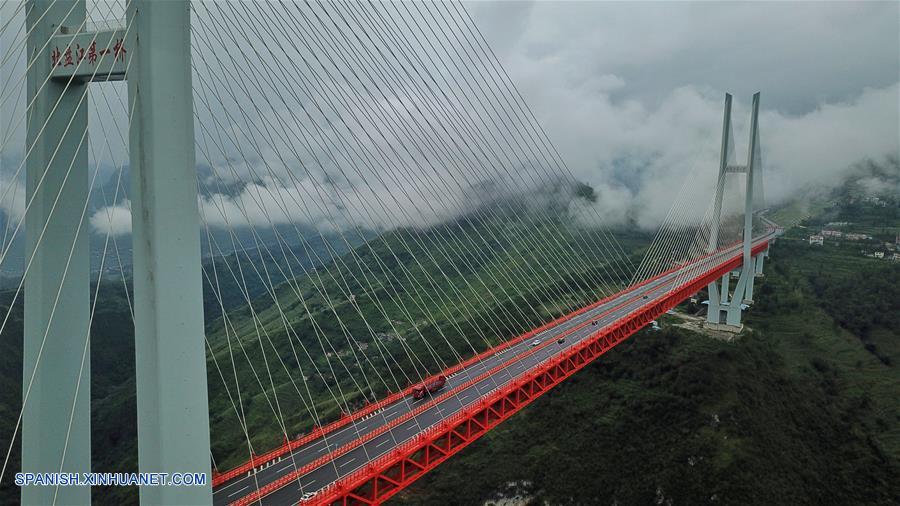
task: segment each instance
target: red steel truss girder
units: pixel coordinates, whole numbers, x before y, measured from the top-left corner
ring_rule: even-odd
[[[250,459],[246,463],[224,472],[213,471],[212,486],[216,487],[259,466],[286,454],[310,442],[339,429],[384,407],[410,394],[412,389],[416,385],[411,385],[402,391],[391,393],[383,399],[365,406],[359,410],[323,426],[314,428],[310,433],[282,444],[282,445]],[[542,325],[525,333],[475,355],[470,358],[424,380],[424,384],[441,375],[448,377],[458,371],[489,356],[528,339],[545,330],[601,305],[621,294],[613,294]],[[677,266],[628,288],[633,290],[677,270]]]
[[[557,357],[526,375],[525,379],[515,381],[497,390],[481,401],[477,409],[466,409],[453,415],[443,422],[432,427],[361,469],[323,489],[315,500],[315,504],[342,505],[375,505],[380,504],[447,459],[460,451],[482,435],[528,405],[535,399],[635,333],[656,318],[725,273],[742,264],[742,256],[738,256],[695,279],[690,283],[668,294],[662,299],[632,312],[621,320],[599,331],[578,345],[566,355]],[[755,256],[769,245],[767,240],[751,249]],[[378,487],[379,482],[389,475],[392,487]],[[447,442],[444,447],[437,446],[437,442]],[[407,472],[411,465],[415,472]]]
[[[378,401],[367,405],[359,410],[323,426],[315,428],[310,433],[285,443],[258,456],[254,456],[245,463],[225,472],[213,471],[212,486],[216,487],[259,466],[274,460],[310,442],[339,429],[384,407],[410,394],[412,389],[416,385],[411,385],[402,391],[393,393]],[[424,380],[425,384],[441,375],[448,377],[458,371],[489,356],[528,339],[545,330],[601,305],[621,294],[613,294],[525,333],[475,355],[464,361]],[[644,285],[673,272],[681,267],[676,266],[628,288],[632,291]]]

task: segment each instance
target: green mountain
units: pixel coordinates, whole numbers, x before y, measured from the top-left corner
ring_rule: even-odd
[[[401,229],[378,236],[308,276],[296,277],[208,326],[210,384],[228,387],[210,390],[214,458],[221,467],[230,467],[247,459],[247,442],[236,412],[246,413],[250,443],[257,454],[280,444],[285,432],[291,437],[339,417],[341,411],[354,411],[369,399],[377,399],[507,339],[599,297],[593,279],[608,278],[610,271],[624,267],[600,262],[587,252],[606,237],[548,222],[545,214],[522,208],[511,210],[519,216],[531,214],[529,220],[512,219],[509,214],[462,219],[423,230]],[[630,261],[637,262],[639,245],[647,243],[648,236],[622,234],[619,240],[635,253]],[[582,259],[570,259],[559,252],[574,249],[585,253]],[[240,390],[243,407],[236,401]]]
[[[357,244],[326,240],[304,242],[293,247],[264,243],[204,262],[204,296],[207,324],[210,418],[215,464],[226,469],[248,459],[247,440],[237,413],[243,413],[253,450],[259,454],[281,443],[284,433],[294,436],[361,406],[368,396],[375,399],[502,341],[600,296],[594,281],[625,270],[624,265],[603,263],[591,251],[609,243],[609,237],[552,222],[546,208],[511,200],[502,206],[504,212],[476,210],[466,217],[426,229],[399,229],[376,236],[360,231]],[[133,363],[133,338],[127,297],[121,281],[111,279],[102,286],[92,334],[93,462],[95,471],[134,471],[137,463]],[[21,304],[18,300],[3,342],[1,417],[15,421],[21,401]],[[98,489],[93,496],[98,503],[134,503],[137,498],[136,489]],[[651,237],[638,233],[620,234],[618,239],[634,264]],[[6,479],[0,490],[2,502],[15,502],[19,492]],[[0,311],[10,306],[13,292],[0,292]],[[8,441],[14,427],[0,426],[0,440]],[[18,445],[14,446],[10,469],[18,468]],[[576,260],[560,252],[574,250],[584,255]],[[577,198],[590,200],[583,190]]]
[[[472,504],[519,495],[524,503],[887,503],[896,502],[900,451],[900,373],[898,264],[862,254],[892,240],[900,230],[896,202],[886,207],[851,192],[796,227],[776,245],[746,324],[752,331],[730,343],[681,327],[681,318],[662,318],[662,332],[643,332],[605,356],[405,491],[393,502],[416,504]],[[359,243],[322,242],[281,247],[272,242],[205,262],[205,276],[212,454],[219,468],[228,468],[247,459],[247,441],[237,413],[244,413],[253,451],[260,453],[280,444],[284,431],[293,436],[391,390],[416,380],[598,296],[593,279],[608,279],[617,266],[595,260],[589,251],[608,239],[548,221],[547,215],[524,202],[509,202],[502,213],[474,210],[470,216],[432,228],[395,230],[378,236],[358,234]],[[121,281],[104,284],[92,334],[93,455],[95,471],[134,471],[137,465],[133,362],[133,338],[126,294]],[[0,347],[0,420],[15,420],[21,403],[21,306],[18,302]],[[810,247],[806,237],[834,221],[848,221],[874,238],[863,242]],[[615,233],[632,263],[637,264],[651,237],[645,233]],[[136,489],[95,490],[97,504],[135,504]],[[17,503],[18,492],[7,479],[0,487],[0,504]],[[0,292],[0,311],[10,306],[11,292]],[[9,441],[11,425],[0,426],[0,441]],[[14,447],[10,468],[18,468],[18,445]],[[586,253],[577,259],[559,253],[572,250]]]
[[[827,197],[832,203],[800,223],[774,245],[742,336],[729,343],[682,327],[683,318],[663,317],[661,332],[642,331],[558,387],[400,494],[392,504],[529,504],[900,504],[900,329],[900,263],[865,255],[890,248],[900,230],[897,195],[884,205],[855,191],[857,180],[852,183]],[[846,222],[845,230],[873,235],[865,241],[827,240],[823,246],[811,246],[807,237],[832,222]],[[678,311],[686,312],[697,307],[686,303]]]

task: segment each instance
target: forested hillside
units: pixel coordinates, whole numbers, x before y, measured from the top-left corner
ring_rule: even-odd
[[[204,262],[204,303],[206,312],[212,455],[220,469],[234,466],[248,459],[247,439],[240,423],[245,423],[255,453],[262,453],[280,444],[286,431],[291,437],[340,417],[340,412],[359,408],[365,400],[361,391],[375,398],[419,380],[415,372],[433,374],[473,354],[615,289],[613,284],[600,289],[590,280],[599,278],[625,283],[623,267],[565,257],[561,251],[582,251],[610,241],[604,234],[567,227],[557,228],[533,208],[510,201],[507,211],[519,213],[517,221],[497,212],[475,219],[464,218],[425,230],[401,229],[377,236],[348,252],[346,245],[317,241],[290,247],[250,242],[253,249],[221,248],[240,252]],[[111,279],[103,284],[91,334],[93,465],[95,471],[133,471],[137,469],[133,332],[128,302],[120,280]],[[3,381],[0,416],[15,421],[21,401],[21,302],[17,300],[9,326],[18,333],[2,343]],[[93,497],[98,504],[135,503],[136,488],[97,489]],[[636,264],[650,238],[644,233],[621,233],[617,239]],[[529,278],[518,276],[520,262],[545,259]],[[0,502],[16,502],[19,492],[4,478]],[[491,238],[491,248],[472,248],[476,234]],[[8,308],[14,292],[1,293],[0,310]],[[0,429],[0,440],[7,440],[14,427],[4,424]],[[9,468],[18,468],[19,447],[15,444]],[[611,280],[610,269],[619,269],[619,280]]]
[[[748,330],[732,343],[673,326],[678,320],[664,317],[661,332],[645,330],[616,348],[424,478],[391,502],[395,504],[480,504],[499,499],[513,499],[512,504],[900,504],[900,263],[864,255],[864,245],[840,240],[812,247],[807,238],[829,222],[846,221],[874,236],[867,244],[870,250],[893,240],[900,229],[896,202],[889,205],[862,202],[851,192],[839,191],[828,209],[803,221],[775,244],[746,322]]]
[[[890,503],[900,500],[900,405],[899,264],[863,255],[860,244],[809,245],[806,236],[845,216],[841,198],[827,219],[817,214],[789,231],[774,247],[747,321],[749,331],[731,343],[673,326],[677,319],[663,318],[663,332],[640,332],[395,498],[401,504],[478,504],[498,497],[519,495],[534,504],[747,503]],[[267,247],[205,262],[212,455],[223,469],[247,459],[247,442],[239,420],[245,421],[254,451],[259,454],[279,444],[285,430],[293,437],[364,403],[362,392],[375,398],[416,378],[389,378],[388,368],[435,371],[599,295],[588,279],[608,276],[614,265],[573,260],[558,254],[573,244],[582,249],[605,239],[553,227],[535,218],[528,227],[497,214],[486,220],[453,222],[426,230],[395,230],[348,251],[320,242],[313,251]],[[120,280],[104,284],[92,333],[93,458],[95,471],[134,471],[137,466],[132,330],[128,302]],[[1,342],[0,420],[16,419],[21,401],[21,338]],[[895,207],[863,203],[852,213],[873,238],[868,247],[900,232]],[[97,504],[135,504],[136,489],[94,490]],[[647,235],[619,233],[617,239],[635,264],[651,238]],[[547,259],[529,280],[515,276],[514,263],[537,256]],[[6,482],[0,489],[0,503],[16,503],[19,491]],[[468,238],[478,234],[492,239],[492,249],[472,250]],[[14,306],[8,328],[21,328],[21,302]],[[0,310],[7,310],[12,293],[2,292]],[[0,426],[0,440],[8,440],[12,426]],[[18,468],[18,445],[14,447],[10,468]],[[449,284],[436,285],[432,279],[450,279]],[[357,363],[371,366],[366,376]]]
[[[568,258],[561,251],[581,251],[604,239],[599,233],[586,233],[570,227],[554,228],[537,216],[527,226],[497,214],[479,221],[461,220],[424,230],[399,229],[375,238],[310,276],[279,285],[273,297],[265,294],[208,326],[210,349],[209,375],[211,411],[215,458],[222,467],[230,467],[247,459],[247,440],[236,413],[242,411],[236,393],[240,391],[251,445],[258,454],[281,443],[285,430],[291,437],[339,417],[341,411],[357,410],[366,401],[403,388],[483,350],[595,299],[614,288],[614,284],[600,289],[590,280],[610,277],[609,270],[623,267]],[[639,234],[622,234],[619,238],[635,263],[648,238]],[[542,258],[542,268],[533,270],[528,278],[519,275],[523,261]],[[490,238],[491,248],[472,248],[474,236]]]

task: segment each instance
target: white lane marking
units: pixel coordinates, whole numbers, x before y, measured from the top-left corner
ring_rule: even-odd
[[[356,461],[356,459],[355,457],[339,465],[338,467],[343,467],[352,463]]]
[[[376,448],[384,445],[391,442],[391,440],[387,439],[375,445]]]
[[[228,495],[228,497],[231,497],[238,494],[245,490],[249,488],[249,485],[235,491]]]
[[[246,476],[243,476],[239,478],[235,478],[230,481],[227,485],[221,486],[216,490],[213,491],[213,494],[220,493],[233,487],[243,482],[252,476],[254,471],[248,471]]]

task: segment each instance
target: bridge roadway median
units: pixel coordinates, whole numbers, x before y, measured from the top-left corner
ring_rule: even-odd
[[[619,319],[669,293],[675,283],[679,284],[732,259],[739,253],[739,246],[734,246],[662,275],[645,284],[632,287],[588,310],[496,353],[490,354],[454,373],[443,390],[436,397],[415,401],[408,397],[401,398],[365,418],[305,444],[254,473],[227,481],[214,489],[214,504],[223,505],[238,501],[245,503],[256,498],[256,491],[265,494],[260,503],[267,505],[295,504],[304,492],[316,492],[329,484],[350,474],[432,426],[482,399],[496,389],[503,387],[549,359],[565,352]],[[542,345],[531,347],[532,338],[540,340]],[[555,341],[563,334],[567,339],[561,345]],[[597,325],[589,324],[596,319]]]

